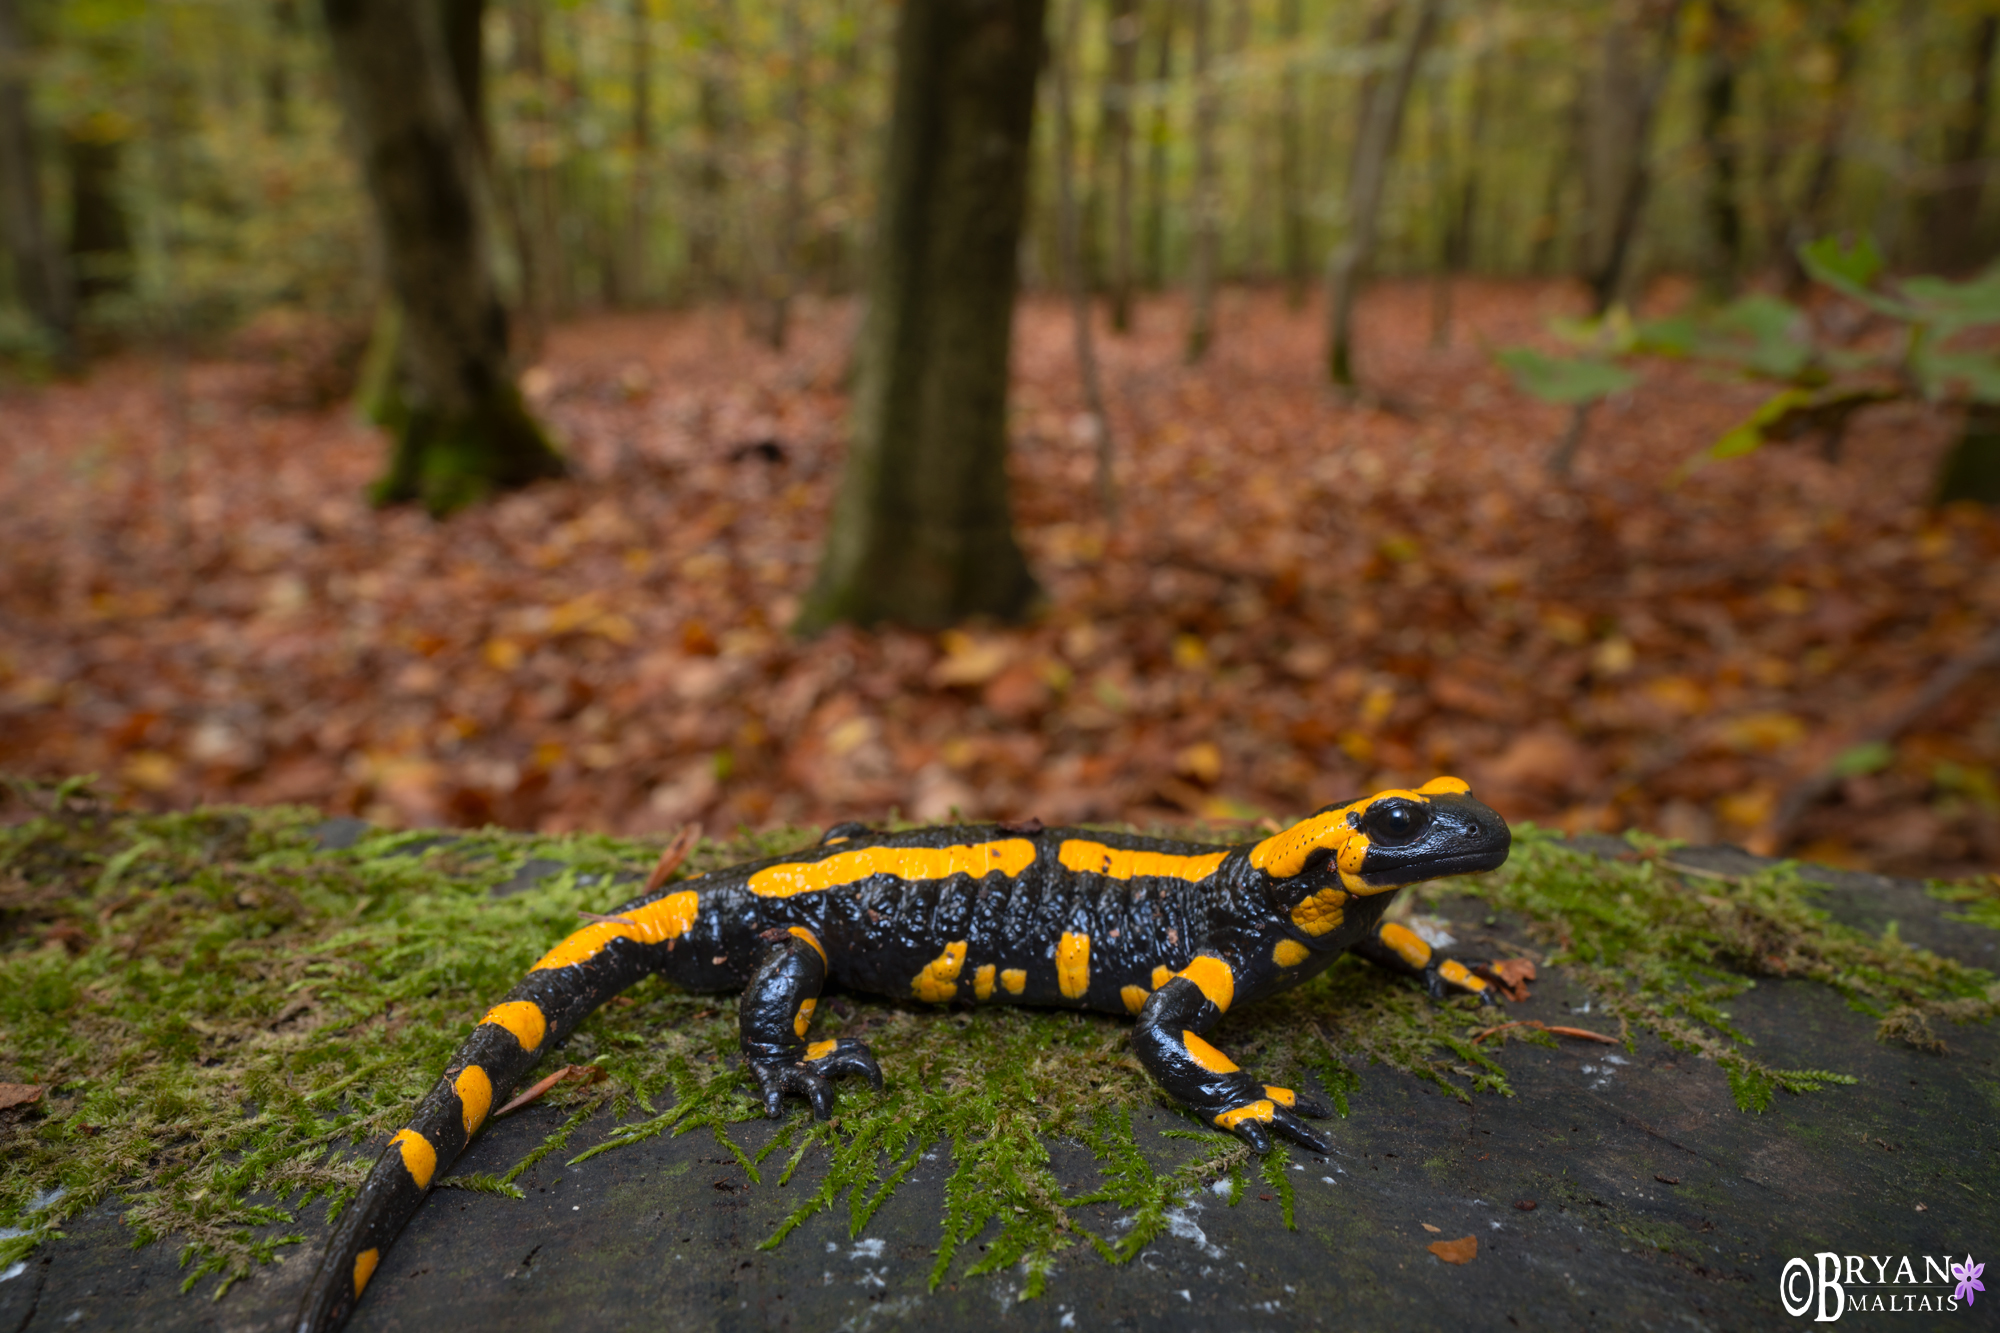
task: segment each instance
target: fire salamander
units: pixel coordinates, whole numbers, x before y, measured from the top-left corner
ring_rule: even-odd
[[[298,1333],[327,1333],[348,1317],[393,1239],[502,1098],[594,1009],[650,973],[694,991],[740,991],[740,1044],[769,1116],[781,1117],[787,1097],[803,1098],[821,1119],[833,1110],[832,1079],[859,1075],[880,1089],[883,1074],[862,1040],[812,1038],[814,1010],[825,984],[921,1001],[1048,1005],[1137,1016],[1133,1047],[1150,1076],[1196,1115],[1266,1152],[1276,1134],[1319,1153],[1328,1145],[1301,1117],[1325,1117],[1331,1109],[1312,1096],[1260,1082],[1203,1037],[1232,1008],[1304,982],[1346,950],[1421,981],[1431,995],[1495,993],[1465,962],[1441,956],[1408,928],[1380,920],[1396,888],[1441,876],[1487,871],[1504,863],[1511,843],[1507,824],[1455,778],[1438,778],[1415,790],[1392,790],[1323,811],[1251,845],[1213,846],[1031,824],[932,828],[886,834],[845,823],[802,852],[713,872],[641,897],[562,940],[475,1027],[405,1128],[395,1134],[336,1228],[298,1318]]]

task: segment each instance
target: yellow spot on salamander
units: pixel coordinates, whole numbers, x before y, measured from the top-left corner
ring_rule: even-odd
[[[1151,992],[1137,985],[1127,985],[1121,988],[1120,996],[1129,1013],[1136,1014],[1142,1009]]]
[[[1151,977],[1152,989],[1157,990],[1165,986],[1172,978],[1174,974],[1172,970],[1164,965],[1155,966]]]
[[[437,1155],[434,1146],[425,1138],[414,1130],[406,1128],[398,1133],[391,1141],[392,1145],[398,1146],[407,1171],[420,1189],[427,1189],[437,1166]]]
[[[995,984],[996,966],[991,963],[977,968],[974,979],[975,997],[982,1001],[990,998]]]
[[[651,903],[624,911],[619,915],[631,925],[608,921],[593,923],[573,933],[534,964],[532,970],[544,970],[571,966],[591,959],[613,940],[622,938],[652,944],[679,938],[691,927],[698,913],[699,895],[691,890],[667,895]]]
[[[1215,1124],[1226,1131],[1233,1130],[1236,1125],[1246,1120],[1254,1120],[1268,1123],[1273,1120],[1275,1113],[1274,1103],[1267,1099],[1261,1099],[1243,1106],[1227,1111],[1215,1117]]]
[[[361,1296],[379,1262],[380,1252],[378,1248],[370,1248],[356,1255],[353,1267],[353,1279],[354,1293],[357,1299]]]
[[[1447,776],[1440,776],[1425,783],[1418,790],[1419,794],[1426,796],[1445,794],[1450,795],[1463,795],[1470,791],[1470,785],[1458,778]]]
[[[1064,931],[1058,943],[1056,961],[1059,990],[1066,999],[1081,999],[1088,989],[1090,974],[1089,964],[1090,938],[1085,934]]]
[[[1429,963],[1432,951],[1428,943],[1407,927],[1392,922],[1382,925],[1378,932],[1379,939],[1413,968],[1422,969]]]
[[[882,874],[906,880],[934,880],[962,873],[976,879],[997,871],[1013,879],[1035,860],[1035,845],[1027,839],[1010,839],[984,843],[934,848],[867,847],[839,853],[818,860],[780,864],[755,872],[747,882],[751,893],[764,897],[784,897],[836,888]]]
[[[1240,1068],[1222,1052],[1191,1031],[1184,1030],[1182,1034],[1184,1044],[1190,1057],[1203,1068],[1214,1073],[1227,1073],[1238,1072]]]
[[[1280,939],[1274,947],[1272,957],[1277,966],[1287,968],[1296,966],[1304,961],[1310,954],[1310,950],[1304,945],[1291,939]]]
[[[1014,995],[1021,995],[1026,985],[1026,972],[1022,969],[1005,969],[1000,972],[999,977],[1002,986],[1010,993]]]
[[[492,1085],[486,1072],[479,1065],[467,1065],[454,1081],[454,1088],[460,1100],[465,1131],[469,1140],[486,1118],[492,1102]]]
[[[1119,849],[1094,841],[1070,839],[1060,845],[1058,856],[1061,864],[1072,871],[1098,874],[1123,881],[1142,876],[1173,878],[1196,882],[1210,877],[1228,856],[1227,852],[1198,855],[1177,855],[1150,851]]]
[[[838,1043],[836,1039],[828,1039],[810,1044],[806,1050],[806,1058],[810,1061],[816,1061],[831,1055],[837,1047]]]
[[[1227,963],[1213,956],[1203,955],[1195,958],[1177,974],[1192,981],[1218,1010],[1227,1012],[1233,1000],[1234,988],[1234,976]]]
[[[524,1051],[532,1052],[538,1049],[546,1034],[547,1025],[545,1015],[535,1003],[528,1001],[512,1001],[493,1006],[481,1020],[481,1024],[495,1024],[503,1027],[515,1037]]]
[[[1297,1100],[1297,1094],[1292,1089],[1270,1085],[1265,1085],[1264,1091],[1267,1097],[1278,1105],[1288,1108],[1296,1106]]]
[[[1488,983],[1470,972],[1464,965],[1456,960],[1445,960],[1439,967],[1439,974],[1444,980],[1477,992],[1487,989]]]
[[[803,1039],[811,1023],[816,1006],[816,998],[806,998],[801,1001],[799,1009],[795,1016],[793,1025],[796,1037]]]
[[[815,933],[807,927],[799,926],[788,927],[789,934],[802,940],[808,944],[820,955],[823,965],[828,965],[829,961],[825,949]]]
[[[1323,935],[1336,928],[1342,923],[1346,896],[1340,889],[1328,887],[1304,899],[1292,912],[1291,921],[1302,932],[1316,936]]]
[[[952,999],[956,993],[956,980],[966,959],[968,944],[965,940],[949,943],[940,955],[928,963],[913,980],[912,989],[916,997],[929,1002],[940,1003]]]

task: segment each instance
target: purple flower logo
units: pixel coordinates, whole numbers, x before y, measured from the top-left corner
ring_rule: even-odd
[[[1955,1298],[1965,1299],[1969,1308],[1975,1301],[1975,1294],[1984,1290],[1983,1283],[1978,1280],[1983,1272],[1984,1264],[1974,1264],[1969,1254],[1965,1264],[1953,1264],[1950,1269],[1951,1275],[1959,1281],[1953,1294]]]

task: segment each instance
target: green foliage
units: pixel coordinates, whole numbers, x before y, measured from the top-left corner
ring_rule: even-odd
[[[314,848],[311,811],[210,811],[160,816],[111,813],[76,785],[32,794],[45,813],[0,833],[0,1080],[49,1085],[41,1105],[0,1118],[0,1266],[26,1255],[81,1210],[117,1192],[138,1240],[176,1238],[191,1285],[216,1275],[216,1292],[299,1239],[297,1210],[318,1201],[337,1211],[369,1166],[352,1151],[400,1125],[476,1018],[583,909],[602,911],[624,894],[605,877],[649,864],[657,849],[595,836],[377,834],[342,852]],[[728,1007],[648,981],[589,1019],[560,1056],[604,1068],[602,1084],[560,1084],[548,1097],[567,1117],[505,1174],[447,1178],[446,1185],[517,1198],[517,1180],[608,1109],[616,1126],[570,1164],[662,1134],[705,1129],[758,1180],[775,1157],[789,1182],[814,1159],[824,1174],[766,1244],[841,1203],[856,1234],[929,1153],[952,1154],[933,1282],[1021,1265],[1031,1297],[1062,1252],[1084,1242],[1110,1262],[1129,1261],[1154,1239],[1188,1190],[1226,1176],[1240,1188],[1259,1170],[1290,1218],[1293,1202],[1281,1156],[1253,1165],[1241,1144],[1202,1125],[1169,1134],[1167,1161],[1135,1137],[1134,1115],[1175,1116],[1130,1056],[1122,1018],[1000,1007],[950,1012],[863,997],[821,1014],[828,1035],[865,1036],[890,1074],[885,1091],[844,1084],[839,1117],[823,1125],[797,1113],[754,1155],[732,1133],[762,1109],[735,1062],[736,1024]],[[1722,1006],[1761,975],[1804,977],[1834,987],[1881,1021],[1879,1034],[1934,1046],[1928,1020],[1983,1018],[1997,1007],[1991,979],[1888,938],[1874,941],[1825,921],[1789,872],[1692,891],[1657,862],[1602,863],[1529,829],[1505,872],[1452,886],[1520,916],[1555,949],[1546,962],[1586,986],[1629,1043],[1636,1028],[1717,1060],[1746,1110],[1847,1079],[1836,1071],[1767,1068]],[[1295,1084],[1310,1070],[1344,1116],[1371,1062],[1426,1081],[1455,1098],[1510,1092],[1499,1043],[1474,1041],[1495,1016],[1468,999],[1435,1004],[1405,982],[1347,957],[1309,985],[1230,1015],[1216,1038],[1266,1079]],[[1071,1137],[1094,1154],[1097,1187],[1069,1197],[1049,1164],[1049,1139]],[[784,831],[697,849],[695,871],[800,844],[804,837]],[[537,889],[496,900],[489,892],[531,856],[565,867]],[[1108,1201],[1131,1221],[1116,1238],[1092,1234],[1074,1210]],[[973,1237],[991,1237],[978,1261],[959,1267]]]
[[[1769,294],[1753,293],[1714,310],[1689,309],[1669,318],[1636,323],[1620,308],[1597,320],[1552,320],[1553,332],[1583,349],[1572,357],[1555,357],[1521,346],[1495,353],[1523,391],[1548,402],[1587,403],[1637,383],[1637,373],[1611,358],[1691,358],[1738,375],[1783,385],[1749,416],[1675,470],[1675,482],[1709,462],[1747,456],[1770,442],[1816,431],[1837,438],[1854,413],[1870,405],[1909,398],[1954,402],[2000,402],[2000,357],[1989,348],[1949,346],[1960,333],[2000,324],[2000,264],[1964,283],[1929,276],[1904,279],[1890,292],[1877,287],[1884,260],[1866,236],[1849,244],[1828,237],[1800,247],[1801,264],[1813,279],[1905,327],[1899,348],[1892,353],[1823,344],[1810,317],[1797,306]]]
[[[1893,763],[1895,755],[1894,748],[1888,742],[1877,740],[1850,747],[1835,758],[1830,767],[1832,774],[1841,777],[1858,776],[1882,771]]]
[[[1511,373],[1517,386],[1530,395],[1545,402],[1570,405],[1596,401],[1629,388],[1639,380],[1635,373],[1607,360],[1584,356],[1569,358],[1552,357],[1528,346],[1502,349],[1496,357]]]

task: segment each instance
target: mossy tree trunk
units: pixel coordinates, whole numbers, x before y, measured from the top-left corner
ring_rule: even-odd
[[[1044,0],[907,0],[900,19],[893,102],[850,451],[819,575],[798,627],[808,633],[838,621],[942,626],[980,615],[1012,620],[1027,610],[1037,590],[1013,535],[1006,469],[1006,400],[1009,354],[1037,72],[1042,57]]]
[[[434,513],[448,512],[498,490],[562,474],[563,463],[521,401],[510,375],[505,314],[495,284],[485,223],[484,181],[476,129],[454,85],[441,6],[434,0],[321,0],[343,98],[379,224],[389,286],[401,311],[402,410],[390,425],[394,438],[389,469],[373,490],[378,503],[420,501]]]

